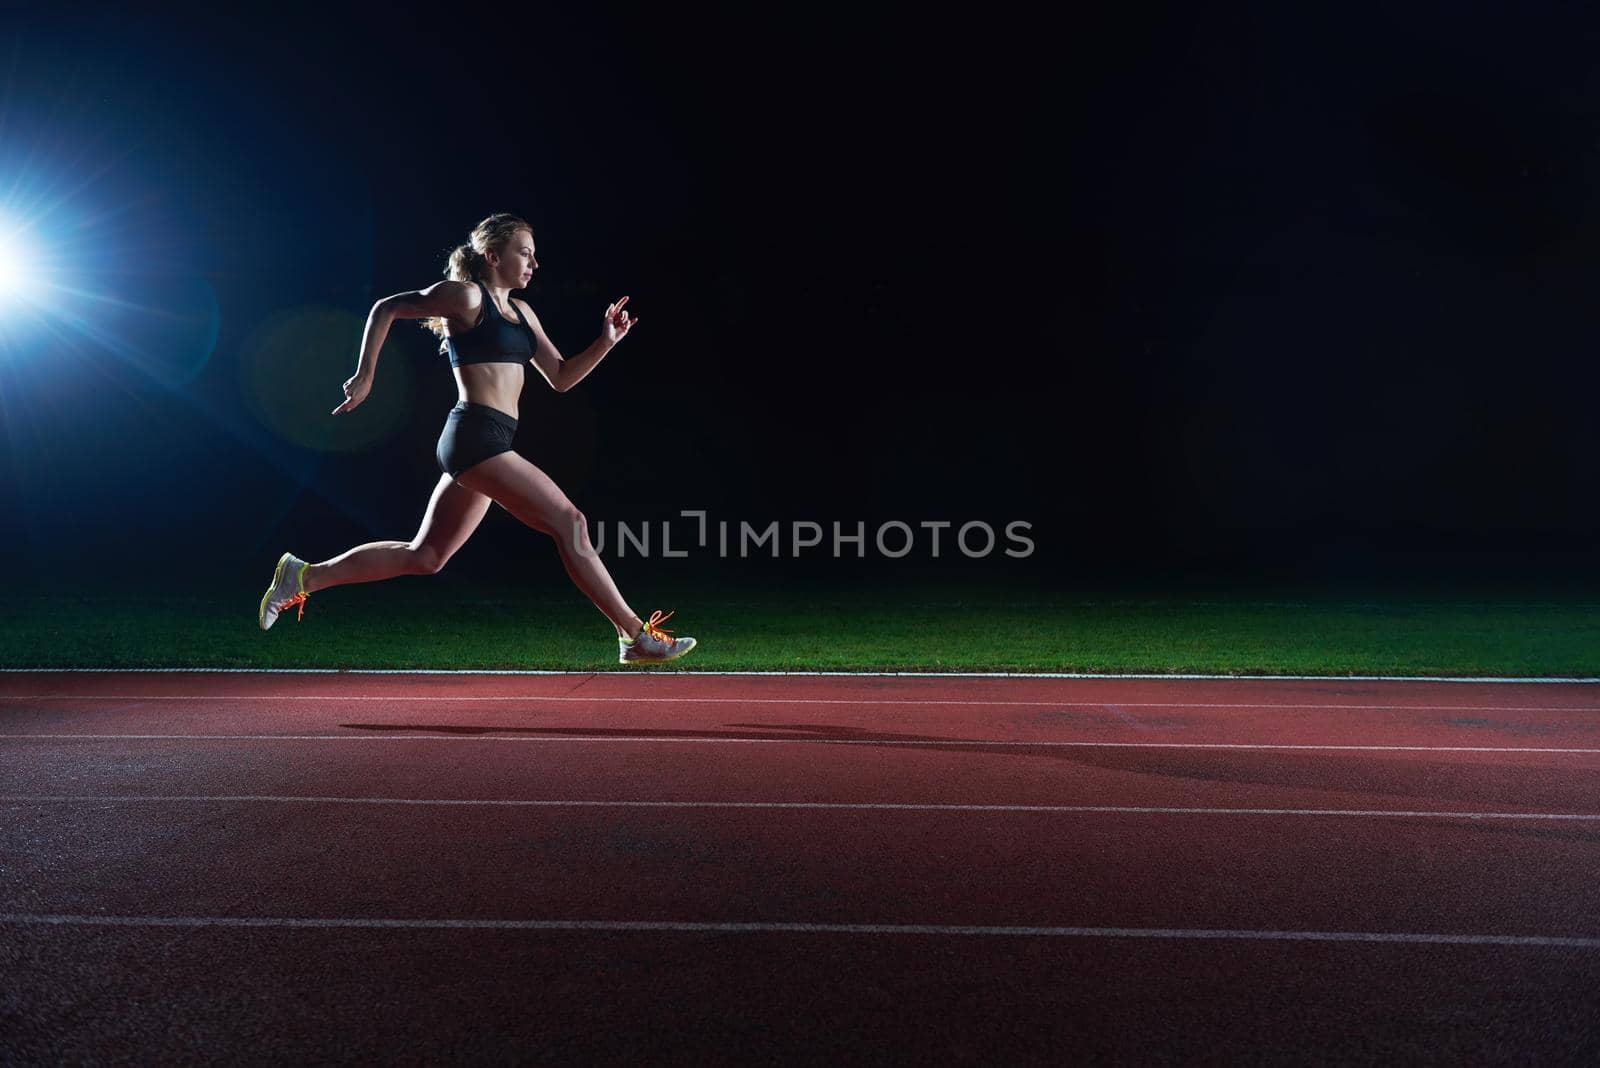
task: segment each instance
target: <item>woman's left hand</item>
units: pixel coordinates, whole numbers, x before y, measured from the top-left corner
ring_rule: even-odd
[[[605,315],[605,322],[602,336],[607,343],[613,346],[620,341],[639,320],[630,317],[623,307],[630,297],[625,296],[608,308]]]

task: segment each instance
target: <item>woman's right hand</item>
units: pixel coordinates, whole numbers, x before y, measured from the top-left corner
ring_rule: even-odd
[[[365,400],[371,388],[371,382],[358,373],[345,381],[342,388],[346,398],[342,404],[333,410],[332,415],[353,410]]]

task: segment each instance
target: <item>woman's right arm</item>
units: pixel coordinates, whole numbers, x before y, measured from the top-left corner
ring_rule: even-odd
[[[399,293],[378,301],[370,311],[362,340],[356,373],[342,385],[346,399],[332,414],[337,414],[354,409],[364,400],[372,385],[379,355],[392,322],[397,319],[450,318],[466,318],[470,316],[469,302],[475,291],[474,287],[458,281],[443,280],[423,290]]]

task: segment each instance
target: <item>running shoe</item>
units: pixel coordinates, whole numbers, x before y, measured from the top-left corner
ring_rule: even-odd
[[[670,618],[673,613],[663,614],[656,610],[644,624],[638,636],[631,641],[619,636],[619,663],[644,663],[669,661],[680,657],[691,651],[697,643],[693,637],[672,637],[670,632],[661,628],[659,624]]]
[[[280,614],[291,607],[297,607],[297,623],[303,618],[304,604],[308,596],[303,588],[303,573],[308,563],[286,552],[279,560],[271,584],[261,601],[258,616],[259,626],[264,630],[270,629]]]

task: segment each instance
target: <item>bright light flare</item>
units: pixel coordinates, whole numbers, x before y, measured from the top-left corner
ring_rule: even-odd
[[[38,281],[41,269],[36,250],[25,226],[13,217],[0,213],[0,306],[10,306],[27,299],[29,291],[38,289],[32,283]]]
[[[83,186],[52,188],[45,176],[31,176],[25,183],[8,174],[0,157],[0,363],[39,369],[63,367],[68,358],[87,362],[110,356],[169,389],[187,385],[207,366],[216,344],[221,317],[216,295],[207,279],[169,257],[145,254],[152,234],[165,238],[161,218],[143,215],[137,196],[112,209],[76,199]]]
[[[27,251],[17,231],[0,226],[0,296],[9,296],[18,292],[24,284],[29,271]]]

